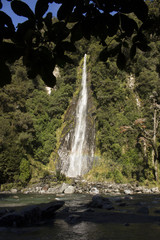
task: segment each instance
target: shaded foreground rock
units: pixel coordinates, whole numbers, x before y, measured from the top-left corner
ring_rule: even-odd
[[[92,200],[89,204],[89,207],[98,208],[100,208],[110,210],[114,209],[112,202],[107,198],[103,197],[99,195],[94,195],[96,196],[93,196]]]
[[[56,211],[64,205],[64,201],[56,201],[48,203],[33,206],[29,206],[23,209],[19,212],[11,212],[7,213],[0,217],[0,226],[3,227],[23,227],[40,224],[40,223],[48,220],[54,217]]]

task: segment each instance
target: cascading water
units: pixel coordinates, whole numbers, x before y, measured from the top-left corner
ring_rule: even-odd
[[[83,172],[86,167],[87,169],[87,156],[85,156],[86,135],[86,129],[87,109],[88,96],[87,89],[87,80],[86,61],[87,56],[85,53],[84,59],[81,88],[82,87],[78,101],[76,111],[76,122],[73,139],[71,145],[71,152],[69,158],[69,167],[67,172],[66,175],[70,177],[75,177],[83,175]]]

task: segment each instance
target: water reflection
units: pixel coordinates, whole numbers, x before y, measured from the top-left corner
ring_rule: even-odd
[[[73,226],[68,224],[64,220],[59,220],[54,223],[50,223],[49,225],[41,227],[30,228],[18,229],[13,229],[15,228],[10,229],[0,228],[0,240],[12,240],[10,239],[19,240],[91,240],[147,240],[151,240],[149,239],[155,240],[159,239],[160,233],[160,226],[157,224],[132,224],[127,226],[120,224],[97,224],[86,222],[82,222]]]
[[[0,228],[0,240],[61,240],[158,240],[160,235],[160,216],[158,222],[138,223],[125,223],[119,219],[117,223],[109,221],[108,223],[96,223],[96,219],[81,221],[74,224],[69,224],[66,220],[66,218],[61,218],[53,220],[48,223],[44,225],[34,227],[18,228]],[[1,206],[6,203],[7,204],[18,203],[27,205],[33,202],[36,203],[53,201],[56,196],[50,195],[19,195],[19,200],[13,197],[13,195],[6,198],[0,199]],[[156,205],[158,208],[160,201],[160,196],[150,196],[147,198],[143,196],[137,196],[135,199],[129,201],[127,206],[124,210],[131,211],[133,207],[137,207],[137,203],[138,204],[143,206],[147,201],[147,205],[152,207]],[[66,204],[69,203],[70,211],[80,206],[79,210],[83,207],[79,204],[81,204],[90,199],[91,197],[84,195],[67,195],[61,198],[61,200],[65,200]],[[78,214],[75,210],[74,214]],[[129,205],[130,201],[131,201],[131,205]],[[94,217],[97,215],[93,215]],[[112,218],[112,214],[110,217]]]

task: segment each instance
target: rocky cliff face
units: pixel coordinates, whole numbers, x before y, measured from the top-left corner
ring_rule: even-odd
[[[67,171],[69,167],[69,157],[71,149],[71,146],[72,140],[74,136],[74,130],[76,122],[76,108],[78,100],[79,94],[78,95],[73,97],[72,101],[64,117],[63,129],[61,134],[60,141],[60,146],[58,150],[59,162],[61,172],[65,174]],[[86,173],[91,169],[93,161],[94,156],[95,138],[95,126],[94,115],[95,109],[92,98],[92,92],[90,88],[90,76],[91,75],[87,74],[87,84],[88,96],[87,117],[86,130],[86,134],[85,138],[86,142],[85,152],[86,160],[85,168],[83,169],[82,170],[82,176]]]

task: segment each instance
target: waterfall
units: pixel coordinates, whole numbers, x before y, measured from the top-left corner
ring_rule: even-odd
[[[87,167],[87,156],[85,156],[86,135],[86,130],[87,110],[88,95],[87,90],[87,78],[86,63],[86,59],[87,55],[85,54],[84,58],[83,69],[81,87],[81,89],[76,109],[76,122],[74,132],[74,134],[71,145],[71,151],[69,157],[69,167],[67,172],[66,175],[70,177],[75,177],[83,175],[84,172]]]

